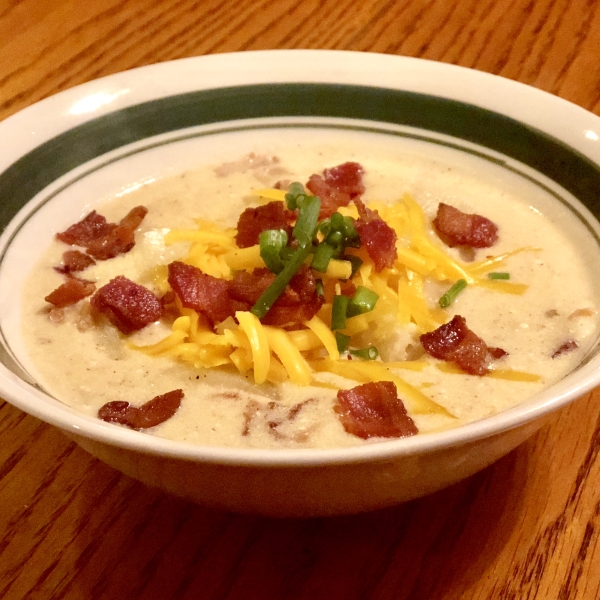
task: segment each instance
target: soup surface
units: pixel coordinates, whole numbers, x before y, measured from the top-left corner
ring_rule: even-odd
[[[217,163],[205,160],[196,167],[101,201],[95,208],[111,222],[117,222],[132,208],[143,204],[149,212],[136,232],[136,246],[128,252],[89,267],[79,275],[99,288],[120,274],[159,294],[164,293],[156,279],[161,267],[189,255],[190,241],[168,242],[168,232],[196,229],[198,217],[223,229],[235,227],[241,211],[268,201],[257,196],[256,189],[271,188],[279,181],[306,182],[311,175],[347,161],[356,161],[364,168],[364,202],[369,206],[395,206],[407,192],[415,199],[426,217],[427,235],[448,257],[468,269],[493,257],[502,257],[491,270],[509,274],[508,286],[488,279],[489,268],[480,275],[492,283],[467,286],[445,310],[437,302],[455,281],[423,276],[423,299],[440,324],[460,314],[488,346],[503,349],[507,354],[493,363],[490,375],[469,375],[422,352],[418,322],[403,323],[394,309],[383,313],[356,337],[358,343],[378,347],[378,363],[392,364],[389,371],[432,402],[427,408],[399,393],[421,434],[452,427],[497,413],[528,399],[572,370],[595,342],[598,330],[597,295],[589,257],[581,256],[581,239],[594,246],[584,226],[565,208],[534,185],[498,167],[429,156],[425,151],[392,150],[369,138],[358,144],[304,140],[295,144],[287,137],[252,154],[246,152]],[[35,376],[53,396],[89,415],[97,415],[101,405],[118,400],[138,405],[170,390],[182,389],[185,395],[175,415],[146,433],[196,444],[270,448],[337,447],[374,442],[347,433],[334,409],[338,389],[356,386],[358,381],[325,371],[316,372],[309,386],[283,381],[255,385],[252,368],[242,374],[232,365],[206,369],[164,354],[151,355],[136,348],[157,343],[172,333],[172,323],[163,319],[125,337],[106,321],[90,318],[89,298],[58,311],[49,311],[44,298],[65,280],[56,270],[68,245],[54,240],[30,275],[23,294],[23,332]],[[431,226],[440,202],[486,217],[498,226],[499,238],[493,247],[471,251],[444,246]],[[74,214],[70,225],[86,215]]]

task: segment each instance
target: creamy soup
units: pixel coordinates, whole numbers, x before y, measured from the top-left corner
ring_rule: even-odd
[[[392,363],[391,373],[432,402],[428,409],[405,397],[405,405],[421,433],[437,431],[489,416],[524,401],[573,370],[595,341],[598,329],[597,306],[591,273],[572,239],[588,233],[570,217],[569,226],[531,205],[530,188],[501,181],[498,176],[433,160],[423,154],[392,154],[373,143],[354,149],[341,145],[313,148],[280,145],[274,153],[236,156],[218,164],[205,164],[105,201],[96,209],[111,222],[118,222],[131,208],[143,204],[149,212],[136,233],[136,245],[131,251],[89,267],[79,275],[100,287],[120,274],[157,292],[157,267],[187,256],[191,242],[164,243],[168,231],[196,229],[198,217],[224,229],[234,227],[242,210],[263,202],[252,192],[284,180],[306,182],[311,174],[347,161],[358,161],[364,168],[365,204],[375,206],[394,206],[408,191],[426,215],[429,241],[467,270],[491,257],[513,253],[480,274],[490,284],[468,285],[442,313],[437,301],[454,282],[423,276],[424,297],[431,314],[448,322],[457,313],[467,318],[468,326],[490,346],[501,348],[508,354],[494,363],[490,375],[472,376],[424,354],[419,344],[420,326],[398,318],[398,311],[389,309],[356,336],[357,343],[376,345],[380,353],[376,363]],[[308,386],[285,381],[255,384],[252,368],[242,374],[232,365],[205,369],[167,355],[150,355],[135,348],[155,344],[171,333],[171,323],[159,321],[129,336],[123,336],[109,323],[91,318],[88,298],[58,312],[49,312],[44,298],[65,280],[55,269],[68,246],[55,240],[30,275],[23,298],[24,334],[36,378],[53,396],[89,415],[96,415],[103,404],[120,399],[138,406],[158,395],[180,387],[185,394],[180,407],[172,418],[145,433],[196,444],[275,448],[334,447],[371,443],[346,432],[333,408],[338,388],[350,388],[358,383],[337,373],[318,372]],[[499,239],[493,247],[469,252],[445,247],[430,226],[440,201],[486,217],[498,225]],[[489,270],[510,274],[504,287],[488,277]],[[73,215],[73,224],[86,213]]]

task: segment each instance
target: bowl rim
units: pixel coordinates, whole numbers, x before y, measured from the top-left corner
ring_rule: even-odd
[[[524,84],[495,75],[463,67],[422,59],[372,53],[331,50],[266,50],[227,53],[180,59],[137,68],[101,78],[58,93],[12,115],[0,124],[5,136],[16,141],[9,151],[0,150],[0,173],[35,147],[69,129],[112,112],[165,96],[211,88],[276,83],[313,82],[368,85],[435,95],[480,107],[511,118],[554,137],[600,166],[600,118],[572,103]],[[73,435],[143,453],[192,461],[251,466],[306,467],[388,460],[401,455],[436,452],[455,445],[466,444],[521,426],[563,406],[600,383],[600,356],[596,358],[528,401],[489,417],[445,431],[342,448],[312,449],[261,449],[193,445],[128,430],[79,413],[65,405],[40,401],[44,394],[31,389],[4,365],[0,363],[0,392],[11,404]],[[10,233],[10,223],[0,238],[0,247]],[[73,107],[84,107],[89,103],[87,110],[75,111]]]

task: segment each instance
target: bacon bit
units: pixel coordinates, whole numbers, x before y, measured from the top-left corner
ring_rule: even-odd
[[[551,357],[554,359],[566,353],[576,350],[579,346],[575,340],[568,340],[558,347],[552,355]]]
[[[135,244],[134,232],[141,223],[147,213],[147,209],[141,205],[132,209],[118,224],[108,223],[105,218],[94,211],[90,213],[81,221],[71,226],[64,232],[57,234],[58,239],[68,244],[85,247],[88,254],[99,260],[106,260],[119,254],[128,252]]]
[[[106,260],[113,258],[119,254],[126,253],[133,248],[135,244],[134,231],[127,227],[118,225],[113,228],[104,236],[89,243],[86,248],[87,252],[97,260]]]
[[[360,238],[375,266],[375,270],[379,272],[384,268],[391,268],[397,258],[397,253],[396,246],[397,236],[394,230],[386,223],[382,220],[377,211],[372,210],[365,206],[363,202],[359,199],[354,199],[354,203],[358,209],[359,215],[359,219],[355,221],[355,226],[359,234]]]
[[[56,237],[61,241],[70,245],[76,245],[85,247],[92,241],[107,234],[112,225],[106,222],[105,217],[99,214],[94,210],[79,222],[71,226],[65,231],[57,234]]]
[[[90,266],[96,264],[94,259],[86,254],[78,250],[70,250],[63,253],[62,260],[62,265],[59,267],[55,267],[55,270],[60,273],[67,274],[84,270]]]
[[[348,390],[340,390],[337,395],[337,402],[334,406],[334,410],[339,416],[341,422],[347,433],[365,439],[373,437],[407,437],[417,434],[418,430],[412,419],[408,415],[402,401],[398,398],[396,385],[392,382],[381,381],[363,384]]]
[[[158,320],[163,315],[163,307],[159,299],[149,290],[123,276],[118,276],[97,291],[91,299],[91,305],[96,311],[105,315],[112,324],[118,328],[120,332],[127,335],[143,328],[149,324]]]
[[[286,179],[282,180],[279,180],[273,185],[274,189],[283,190],[288,190],[292,182],[290,179]]]
[[[69,276],[66,281],[47,296],[46,295],[45,300],[56,307],[61,308],[75,304],[84,298],[94,293],[96,287],[93,282],[80,279],[73,276]]]
[[[148,212],[147,208],[143,206],[137,206],[130,210],[128,214],[120,221],[119,226],[125,227],[131,229],[132,231],[138,228],[141,224]]]
[[[310,192],[321,199],[321,206],[319,219],[330,217],[339,207],[348,205],[351,200],[361,195],[365,189],[362,180],[363,168],[358,162],[347,162],[330,169],[325,169],[322,175],[312,174],[306,186]]]
[[[237,228],[236,241],[238,247],[243,248],[249,247],[259,243],[259,236],[262,231],[273,229],[284,229],[289,237],[292,231],[292,227],[291,223],[295,220],[295,213],[287,209],[283,201],[273,201],[261,206],[254,208],[249,207],[243,211],[238,220]]]
[[[107,422],[121,424],[133,429],[140,430],[156,426],[164,422],[173,416],[178,409],[184,394],[181,389],[177,389],[156,397],[139,407],[135,407],[124,401],[116,401],[110,402],[102,406],[98,412],[98,417]]]
[[[175,302],[176,296],[176,294],[171,290],[170,290],[160,297],[160,301],[163,306],[166,307],[166,306]]]
[[[452,206],[440,202],[436,217],[432,222],[441,240],[450,247],[459,246],[467,246],[473,248],[484,248],[491,247],[498,239],[498,228],[493,222],[485,217],[475,214],[467,214]]]
[[[559,312],[555,309],[550,309],[544,313],[544,316],[548,318],[553,318],[557,316],[559,316]]]
[[[213,325],[220,322],[235,313],[229,293],[230,282],[204,273],[196,267],[179,261],[168,264],[168,281],[174,291],[181,301],[184,307],[193,309],[200,313],[204,314]]]
[[[504,358],[504,357],[509,355],[509,353],[501,348],[497,347],[488,347],[488,351],[493,358],[495,359],[499,359]]]
[[[282,305],[292,305],[301,302],[309,302],[316,293],[316,279],[313,270],[303,264],[290,281],[288,286],[280,298]]]
[[[267,269],[264,268],[260,269],[254,269],[252,273],[245,271],[239,271],[235,273],[230,283],[229,294],[232,299],[246,304],[250,308],[259,299],[262,294],[274,281],[276,275]]]
[[[356,292],[357,288],[355,284],[351,281],[340,281],[340,294],[352,298]]]
[[[489,363],[495,358],[500,358],[508,354],[500,348],[488,348],[485,342],[468,328],[464,317],[456,315],[450,322],[433,331],[420,336],[420,340],[426,352],[438,359],[456,363],[461,369],[469,374],[483,376],[490,371]]]
[[[274,304],[267,314],[260,321],[266,325],[287,328],[291,327],[295,324],[303,323],[313,318],[320,309],[324,302],[324,298],[319,297],[315,294],[310,300],[294,305],[283,306],[278,304],[279,299]]]

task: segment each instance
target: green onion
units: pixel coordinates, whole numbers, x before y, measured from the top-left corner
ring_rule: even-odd
[[[507,272],[491,272],[489,273],[488,274],[488,278],[492,280],[509,280],[511,275]]]
[[[325,240],[328,244],[334,247],[339,247],[343,243],[344,239],[343,233],[340,231],[331,231],[327,236]]]
[[[336,252],[335,248],[324,242],[321,242],[317,247],[314,256],[312,260],[311,267],[315,270],[321,272],[326,272],[330,261]]]
[[[260,255],[268,269],[275,273],[279,273],[284,267],[284,263],[281,257],[281,251],[287,244],[288,240],[288,236],[285,230],[266,230],[261,232],[259,236]]]
[[[347,239],[355,239],[359,237],[358,233],[354,225],[354,219],[349,216],[344,217],[343,232]]]
[[[343,334],[336,330],[335,337],[338,351],[343,354],[348,348],[350,341],[350,336]]]
[[[312,250],[312,245],[304,247],[299,247],[291,256],[288,263],[284,267],[278,274],[272,284],[263,293],[251,309],[251,312],[261,319],[266,315],[274,303],[281,294],[293,276],[300,268]]]
[[[325,292],[324,291],[324,285],[322,280],[318,278],[315,282],[315,289],[317,296],[321,298],[324,297]]]
[[[363,349],[351,350],[349,351],[351,355],[367,360],[374,360],[378,358],[379,354],[378,349],[374,346],[370,346]]]
[[[295,210],[298,206],[297,207],[298,200],[305,196],[305,192],[304,188],[302,184],[298,182],[294,182],[289,186],[288,191],[285,196],[285,199],[289,210]]]
[[[344,224],[344,217],[338,212],[334,212],[330,218],[331,229],[334,231],[342,231]]]
[[[311,246],[317,229],[318,216],[320,211],[321,201],[318,197],[312,196],[306,196],[298,205],[300,212],[293,230],[292,235],[298,242],[301,247]]]
[[[467,287],[467,282],[463,279],[459,279],[439,300],[439,304],[441,308],[445,308],[449,307],[456,298],[459,293]]]
[[[348,304],[348,297],[344,295],[335,295],[333,299],[332,311],[331,328],[333,330],[344,329],[346,325],[346,315]]]
[[[328,219],[324,219],[318,223],[318,231],[322,233],[323,237],[324,238],[328,238],[327,237],[332,230],[330,221]]]
[[[352,299],[349,301],[347,309],[347,316],[350,317],[369,312],[373,310],[379,297],[375,292],[363,286],[358,286]]]
[[[356,274],[362,265],[363,261],[360,257],[352,255],[343,255],[342,259],[350,262],[352,266],[351,278]]]

